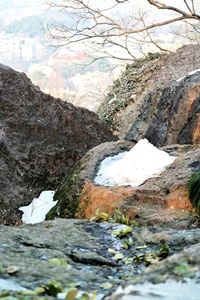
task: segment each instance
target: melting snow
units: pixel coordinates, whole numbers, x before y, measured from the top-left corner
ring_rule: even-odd
[[[97,174],[95,178],[95,183],[101,185],[107,186],[122,185],[129,185],[134,187],[138,186],[148,179],[152,177],[157,177],[160,173],[164,171],[167,166],[173,163],[176,158],[171,156],[167,153],[163,151],[158,149],[150,143],[149,143],[147,139],[142,139],[128,152],[121,153],[117,155],[104,159],[101,164]]]
[[[53,207],[57,204],[57,201],[53,201],[53,199],[55,192],[53,191],[43,191],[38,198],[34,198],[32,202],[28,206],[20,207],[19,210],[23,211],[22,221],[27,224],[34,224],[42,222],[45,220],[46,215],[50,210]]]

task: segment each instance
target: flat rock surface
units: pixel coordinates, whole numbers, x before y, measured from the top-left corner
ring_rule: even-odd
[[[0,218],[0,223],[10,223],[11,215],[14,223],[16,223],[17,215],[13,214],[12,210],[29,203],[44,190],[54,190],[60,182],[63,176],[67,175],[69,171],[76,161],[80,159],[89,149],[103,142],[114,139],[107,126],[100,120],[96,114],[85,109],[75,107],[71,104],[52,97],[41,92],[38,87],[34,86],[25,74],[17,72],[8,67],[0,66],[0,184],[1,188],[0,201],[0,206],[4,211]]]
[[[156,270],[163,274],[162,278],[165,282],[168,278],[172,278],[170,268],[171,264],[178,266],[181,262],[180,258],[184,256],[192,266],[195,275],[199,266],[199,254],[200,229],[184,230],[179,230],[150,227],[146,228],[138,227],[132,227],[132,232],[121,237],[113,234],[120,230],[127,227],[125,225],[105,222],[101,223],[90,222],[82,220],[69,220],[57,219],[36,225],[23,225],[16,227],[10,227],[0,226],[0,260],[1,264],[0,273],[0,290],[8,290],[16,295],[16,290],[20,291],[24,289],[33,290],[38,287],[47,286],[50,282],[55,281],[61,285],[64,291],[72,287],[82,291],[92,292],[96,291],[99,298],[100,299],[125,281],[136,280],[142,280],[138,275],[142,275],[144,271],[144,280],[153,280]],[[154,268],[150,276],[146,267],[150,264],[154,264],[149,268]],[[174,275],[174,279],[180,278],[177,272],[177,276]],[[189,250],[182,250],[190,246]],[[168,256],[165,263],[163,259]],[[183,276],[188,276],[187,271]]]

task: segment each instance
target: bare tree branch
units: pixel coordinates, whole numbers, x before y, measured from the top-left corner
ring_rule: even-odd
[[[167,5],[165,0],[146,0],[148,7],[153,7],[160,11],[166,11],[171,13],[169,18],[167,18],[166,14],[155,21],[151,21],[150,15],[140,15],[139,19],[136,15],[132,16],[130,11],[129,19],[125,18],[121,18],[116,13],[116,8],[120,6],[123,8],[130,4],[130,0],[113,0],[113,3],[110,5],[105,2],[105,6],[99,6],[98,1],[88,0],[62,0],[54,2],[54,0],[50,0],[50,7],[56,8],[63,14],[74,20],[74,24],[70,23],[60,24],[54,24],[51,34],[54,39],[61,45],[70,45],[80,43],[84,43],[94,49],[96,44],[96,53],[105,54],[106,58],[108,56],[115,58],[132,60],[135,59],[135,46],[139,47],[143,44],[151,44],[158,48],[161,51],[167,51],[159,43],[155,42],[154,35],[156,30],[162,27],[172,24],[185,21],[190,22],[194,28],[200,21],[200,15],[195,6],[195,0],[182,0],[182,5]],[[114,53],[111,51],[115,49]]]
[[[191,7],[190,9],[190,6],[187,1],[188,0],[184,0],[184,2],[186,6],[189,11],[189,12],[193,14],[193,11]]]

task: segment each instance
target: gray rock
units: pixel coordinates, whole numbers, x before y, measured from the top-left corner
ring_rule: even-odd
[[[173,82],[171,83],[163,89],[156,89],[149,93],[143,100],[138,112],[137,118],[132,120],[132,124],[126,136],[126,140],[138,140],[145,137],[153,144],[158,147],[166,145],[176,144],[198,144],[200,141],[200,133],[199,128],[200,124],[199,120],[200,108],[200,71],[192,75],[190,75],[178,82]]]
[[[177,157],[173,164],[167,167],[159,176],[148,179],[144,183],[137,187],[122,186],[106,187],[97,185],[94,180],[101,162],[106,156],[112,156],[124,151],[130,150],[134,144],[126,141],[121,140],[116,142],[107,142],[97,146],[86,153],[74,168],[71,173],[58,188],[54,198],[59,201],[48,215],[49,219],[56,217],[60,217],[67,218],[74,217],[90,219],[95,216],[96,210],[98,209],[111,215],[118,209],[130,219],[136,219],[142,225],[153,225],[166,226],[167,224],[176,228],[188,228],[192,226],[197,226],[196,217],[192,212],[192,206],[189,199],[188,192],[188,181],[192,173],[199,170],[200,150],[198,146],[188,145],[173,145],[161,148],[171,155]]]
[[[199,300],[200,284],[200,271],[199,273],[200,261],[199,255],[200,247],[200,243],[196,244],[196,245],[186,248],[182,252],[173,255],[165,260],[156,265],[152,266],[145,270],[144,274],[139,278],[131,283],[131,282],[122,287],[120,287],[109,297],[105,300],[130,300],[134,299],[141,300],[146,300],[161,299],[165,300],[172,299],[176,300],[180,299],[187,300],[187,299],[194,300]]]
[[[200,68],[200,50],[198,45],[188,45],[179,49],[174,53],[161,55],[157,54],[151,54],[143,58],[138,60],[131,65],[128,65],[125,71],[118,80],[115,81],[106,98],[99,109],[99,113],[103,119],[107,121],[110,125],[113,131],[118,133],[120,137],[135,142],[142,138],[147,137],[155,146],[161,146],[178,143],[182,144],[193,143],[199,143],[200,139],[199,128],[199,123],[200,101],[199,97],[200,89],[200,72],[192,75],[188,75],[190,72]],[[176,82],[179,78],[183,79]]]
[[[17,72],[9,68],[0,66],[0,184],[1,188],[0,201],[0,206],[5,212],[8,211],[7,215],[0,216],[0,223],[11,223],[15,223],[17,216],[11,210],[27,204],[43,190],[54,190],[71,168],[77,160],[91,148],[103,142],[114,139],[107,126],[100,120],[96,114],[85,109],[81,108],[76,108],[71,104],[52,97],[43,93],[29,81],[25,74]]]
[[[187,259],[188,264],[192,265],[195,275],[199,264],[199,252],[200,229],[186,230],[180,230],[157,228],[152,227],[146,228],[135,227],[131,233],[121,238],[114,237],[112,234],[113,230],[119,229],[125,226],[121,224],[109,223],[97,223],[80,220],[71,220],[57,219],[36,225],[23,225],[16,227],[10,227],[0,226],[0,259],[1,263],[0,268],[0,289],[3,288],[12,292],[15,289],[29,289],[33,290],[38,287],[46,285],[50,282],[55,281],[62,285],[66,289],[76,287],[81,291],[87,291],[91,292],[96,291],[98,295],[107,295],[109,291],[114,289],[125,280],[134,280],[142,282],[142,278],[148,278],[153,282],[163,278],[155,274],[157,269],[159,274],[165,275],[164,280],[171,279],[173,274],[171,266],[176,267],[182,263],[182,256]],[[151,267],[153,269],[146,269],[146,265],[152,262],[146,259],[149,257],[155,258],[161,261]],[[163,260],[165,256],[161,250],[163,247],[168,248],[169,259]],[[131,237],[132,243],[127,250],[123,245]],[[116,253],[124,254],[122,259],[114,259]],[[190,245],[190,250],[185,250],[179,254],[175,254]],[[188,268],[186,270],[182,277],[188,278]],[[5,285],[11,283],[10,288]]]

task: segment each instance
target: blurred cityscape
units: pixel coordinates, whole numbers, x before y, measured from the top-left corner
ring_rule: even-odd
[[[105,94],[108,87],[118,75],[121,68],[115,68],[111,65],[110,60],[103,58],[90,65],[91,59],[87,54],[87,50],[78,46],[57,48],[52,46],[52,39],[49,32],[48,27],[57,15],[55,10],[51,9],[41,0],[33,1],[35,0],[0,0],[0,63],[8,65],[17,70],[25,73],[30,77],[34,84],[38,85],[43,91],[64,100],[70,101],[76,105],[86,107],[92,110],[96,110],[100,100]],[[170,35],[161,33],[160,34],[165,43],[174,44]]]
[[[31,78],[32,82],[40,87],[45,92],[68,101],[70,101],[77,105],[84,106],[92,110],[96,109],[100,98],[106,90],[107,86],[112,83],[114,74],[108,60],[102,59],[90,65],[90,59],[87,55],[85,49],[73,48],[57,48],[52,46],[51,39],[49,35],[48,25],[53,21],[55,12],[51,10],[40,0],[35,1],[29,0],[28,1],[22,0],[0,0],[0,63],[5,64],[19,71],[24,72]]]

